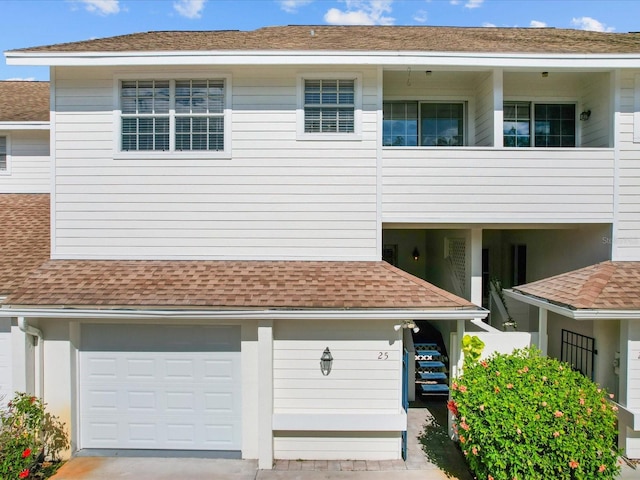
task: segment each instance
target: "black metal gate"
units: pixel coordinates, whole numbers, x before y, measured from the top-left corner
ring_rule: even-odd
[[[593,380],[594,378],[594,359],[597,352],[595,348],[595,339],[590,337],[566,330],[562,328],[561,360],[570,364],[574,370],[581,372],[585,376]]]

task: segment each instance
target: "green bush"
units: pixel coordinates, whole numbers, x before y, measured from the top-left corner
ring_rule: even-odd
[[[455,426],[460,444],[471,470],[479,480],[614,479],[619,472],[618,451],[615,445],[617,407],[609,401],[610,396],[590,380],[559,361],[541,356],[539,351],[533,349],[516,350],[510,355],[496,354],[483,361],[465,361],[462,376],[452,382],[452,392],[448,407],[456,418]]]
[[[23,393],[16,393],[15,397],[8,403],[6,409],[0,412],[0,479],[33,479],[47,478],[54,473],[59,462],[59,453],[69,447],[68,437],[64,429],[64,425],[56,417],[45,411],[45,406],[39,398]]]

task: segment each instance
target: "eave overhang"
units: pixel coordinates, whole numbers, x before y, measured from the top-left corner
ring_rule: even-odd
[[[577,54],[454,52],[389,51],[280,50],[221,50],[217,51],[140,51],[106,52],[40,52],[6,51],[5,55],[8,65],[65,66],[169,66],[204,65],[208,66],[261,65],[338,65],[404,67],[411,66],[424,66],[448,68],[507,68],[572,70],[581,69],[588,71],[622,68],[640,68],[640,54]]]
[[[551,302],[549,300],[539,297],[522,293],[511,289],[504,289],[503,291],[507,297],[550,311],[575,320],[635,320],[640,319],[640,310],[592,309],[575,309],[570,306]]]
[[[259,319],[282,320],[288,319],[305,320],[328,320],[332,319],[347,320],[468,320],[478,318],[487,318],[488,310],[478,308],[440,309],[299,309],[284,310],[274,309],[234,309],[202,310],[176,309],[168,310],[164,309],[131,309],[53,308],[27,308],[5,306],[0,309],[0,317],[60,318],[71,319],[114,319],[118,318],[137,319],[206,320],[238,320]]]

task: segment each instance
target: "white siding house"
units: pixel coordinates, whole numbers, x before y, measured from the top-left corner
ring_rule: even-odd
[[[271,468],[274,459],[401,459],[406,422],[403,357],[410,338],[402,333],[416,321],[428,322],[442,336],[455,374],[461,335],[472,330],[504,350],[533,343],[557,356],[560,330],[576,326],[541,314],[539,306],[510,299],[507,303],[522,332],[503,332],[502,306],[491,309],[490,326],[480,321],[494,304],[488,281],[495,277],[507,288],[607,260],[625,261],[640,259],[637,165],[640,141],[640,43],[634,35],[548,29],[299,26],[265,28],[249,32],[154,32],[6,52],[9,64],[51,66],[51,258],[18,290],[10,291],[0,314],[42,337],[38,351],[14,347],[14,367],[70,427],[73,451],[100,449],[214,450],[258,460],[261,468]],[[626,392],[638,388],[626,369],[613,381],[604,367],[627,353],[624,335],[636,336],[635,318],[623,329],[597,323],[576,328],[602,343],[594,377]],[[633,422],[621,417],[628,439],[640,436]],[[326,350],[333,357],[330,367],[320,361]]]

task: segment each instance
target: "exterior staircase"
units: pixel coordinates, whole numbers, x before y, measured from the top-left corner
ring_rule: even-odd
[[[442,353],[438,344],[434,343],[414,343],[415,351],[416,373],[416,383],[419,387],[420,392],[424,395],[448,395],[449,391],[446,358]]]

